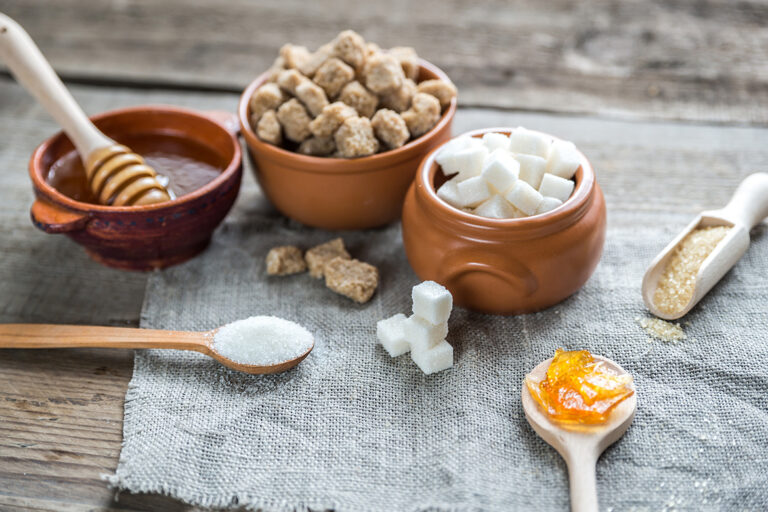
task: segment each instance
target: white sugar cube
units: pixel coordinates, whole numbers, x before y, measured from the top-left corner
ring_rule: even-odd
[[[517,127],[510,136],[510,150],[515,153],[520,153],[533,155],[545,158],[547,157],[550,142],[550,138],[540,133],[531,131],[521,127]]]
[[[498,133],[486,133],[482,138],[483,144],[487,147],[490,152],[492,152],[498,149],[509,150],[510,142],[510,138],[504,134]]]
[[[505,194],[505,199],[527,215],[534,215],[536,211],[543,199],[542,194],[532,187],[526,182],[522,180],[518,180],[512,188]]]
[[[555,209],[564,203],[560,200],[553,197],[544,197],[535,214],[541,214],[546,213]]]
[[[544,196],[554,197],[564,202],[570,197],[575,185],[573,181],[566,179],[547,173],[543,178],[539,190],[540,194]]]
[[[462,180],[481,174],[483,163],[489,151],[483,146],[475,146],[459,150],[446,156],[442,168],[445,175],[449,175],[459,173],[459,179]]]
[[[581,164],[580,154],[573,143],[565,141],[558,140],[551,145],[547,159],[546,172],[559,177],[571,180]]]
[[[437,196],[450,205],[457,208],[461,208],[461,202],[457,186],[459,182],[454,178],[444,183],[437,191]]]
[[[474,176],[458,183],[457,188],[459,196],[459,202],[462,207],[473,207],[490,198],[491,194],[490,188],[486,181],[479,176]]]
[[[446,337],[448,332],[448,326],[446,322],[435,325],[424,319],[413,314],[404,321],[404,330],[405,338],[410,344],[412,349],[427,349],[433,347]]]
[[[435,346],[431,348],[423,350],[412,350],[411,355],[412,359],[417,366],[427,375],[447,369],[453,366],[453,347],[446,341],[442,341]]]
[[[496,193],[502,193],[509,189],[518,178],[520,168],[520,164],[514,159],[508,151],[501,149],[497,149],[491,153],[485,161],[482,171],[481,176],[493,189]]]
[[[380,343],[392,358],[408,352],[410,349],[410,345],[405,337],[404,329],[404,325],[407,319],[404,314],[398,314],[386,319],[377,322],[377,337]]]
[[[489,199],[482,203],[475,209],[473,213],[483,217],[499,219],[505,219],[518,218],[525,215],[512,205],[501,195],[496,194]]]
[[[477,146],[482,145],[482,141],[469,136],[461,136],[451,140],[442,146],[436,155],[435,160],[440,166],[444,167],[447,159],[452,155],[464,149],[477,145]]]
[[[451,313],[452,305],[452,296],[446,288],[436,282],[430,281],[426,281],[412,288],[413,314],[435,325],[446,323]]]
[[[547,162],[544,158],[538,156],[522,154],[518,154],[514,156],[519,165],[519,178],[525,181],[534,188],[538,189],[545,171]]]

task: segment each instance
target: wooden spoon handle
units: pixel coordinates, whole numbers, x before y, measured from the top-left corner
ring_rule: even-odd
[[[592,450],[584,450],[577,454],[572,453],[570,458],[567,461],[569,477],[571,508],[571,512],[599,512],[598,502],[596,483],[596,464],[597,456],[592,453]]]
[[[19,24],[9,17],[0,12],[0,58],[4,61],[18,81],[31,93],[63,129],[73,142],[80,155],[85,157],[95,148],[115,143],[94,126],[76,102],[28,34]]]
[[[719,216],[737,224],[745,225],[748,231],[762,220],[768,216],[768,173],[755,173],[748,176],[741,182],[728,204],[723,209],[718,212]]]
[[[111,327],[35,324],[0,324],[0,348],[50,349],[57,348],[121,348],[125,349],[148,348],[159,348],[196,351],[210,355],[210,333],[202,332],[190,332]]]

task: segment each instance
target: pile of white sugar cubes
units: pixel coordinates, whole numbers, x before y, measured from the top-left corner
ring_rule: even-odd
[[[449,330],[447,324],[452,308],[452,297],[449,291],[439,284],[432,281],[426,281],[412,288],[413,316],[407,317],[402,313],[377,322],[377,338],[383,347],[391,357],[397,357],[410,351],[412,360],[427,375],[450,368],[453,364],[453,347],[445,340]]]
[[[518,127],[508,136],[501,133],[487,133],[481,138],[464,135],[450,141],[437,153],[436,160],[446,176],[456,175],[437,189],[437,196],[452,206],[475,215],[497,219],[513,219],[546,213],[562,205],[572,194],[575,184],[572,179],[581,164],[580,154],[573,143],[559,140],[554,141],[546,135]]]

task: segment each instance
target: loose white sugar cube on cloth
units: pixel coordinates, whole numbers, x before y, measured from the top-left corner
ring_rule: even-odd
[[[539,188],[540,195],[557,198],[564,203],[572,194],[575,184],[572,180],[563,178],[546,173]]]
[[[546,165],[547,161],[543,158],[538,156],[522,154],[516,154],[514,157],[519,164],[519,178],[525,181],[534,188],[536,189],[540,186],[541,180],[546,170]]]
[[[523,180],[518,180],[515,184],[505,195],[505,199],[517,208],[522,211],[527,215],[534,215],[537,209],[543,200],[542,194],[536,190]]]
[[[535,214],[541,214],[546,213],[553,210],[563,204],[562,200],[552,197],[544,197]]]
[[[407,319],[404,314],[397,314],[389,318],[377,322],[377,337],[379,342],[392,358],[407,353],[411,347],[405,337],[404,328],[404,324]]]
[[[411,350],[418,349],[426,349],[434,346],[447,337],[448,327],[446,322],[435,325],[417,315],[413,315],[405,321],[404,326],[405,337],[411,345]]]
[[[580,154],[573,143],[566,141],[561,141],[557,140],[551,145],[547,159],[546,172],[559,177],[571,180],[581,164]]]
[[[427,375],[450,368],[453,364],[453,348],[447,341],[443,340],[433,347],[425,349],[412,350],[411,355],[412,359],[417,366]]]
[[[481,174],[483,163],[489,151],[483,146],[476,146],[463,149],[449,155],[445,159],[442,168],[445,175],[450,175],[458,173],[461,180]]]
[[[491,153],[485,161],[482,171],[481,176],[493,189],[496,193],[503,193],[511,187],[518,178],[520,168],[520,164],[515,160],[509,152],[503,149],[497,149]]]
[[[457,188],[459,196],[459,202],[462,207],[474,207],[491,197],[491,191],[488,183],[479,176],[474,176],[458,183]]]
[[[462,207],[458,189],[458,181],[454,178],[444,183],[436,192],[438,197],[453,207],[460,208]]]
[[[453,303],[451,294],[445,287],[433,281],[425,281],[412,288],[413,314],[435,325],[446,323],[450,315]]]
[[[547,157],[550,144],[550,138],[540,133],[531,131],[521,127],[517,127],[510,136],[510,150],[515,153],[520,153],[533,155],[545,158]]]
[[[476,215],[489,218],[504,219],[518,218],[525,215],[511,204],[501,195],[496,194],[489,199],[479,205],[473,212]]]
[[[490,152],[492,152],[498,149],[507,150],[508,152],[510,145],[510,138],[506,135],[499,133],[486,133],[482,138],[483,144],[487,147]]]

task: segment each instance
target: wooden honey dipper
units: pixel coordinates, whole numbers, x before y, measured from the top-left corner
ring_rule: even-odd
[[[142,157],[103,134],[86,116],[26,31],[18,23],[0,12],[0,56],[16,78],[38,101],[57,122],[73,143],[83,162],[89,186],[101,204],[116,206],[131,206],[152,204],[170,200],[172,196],[161,182],[155,170],[148,166]]]

